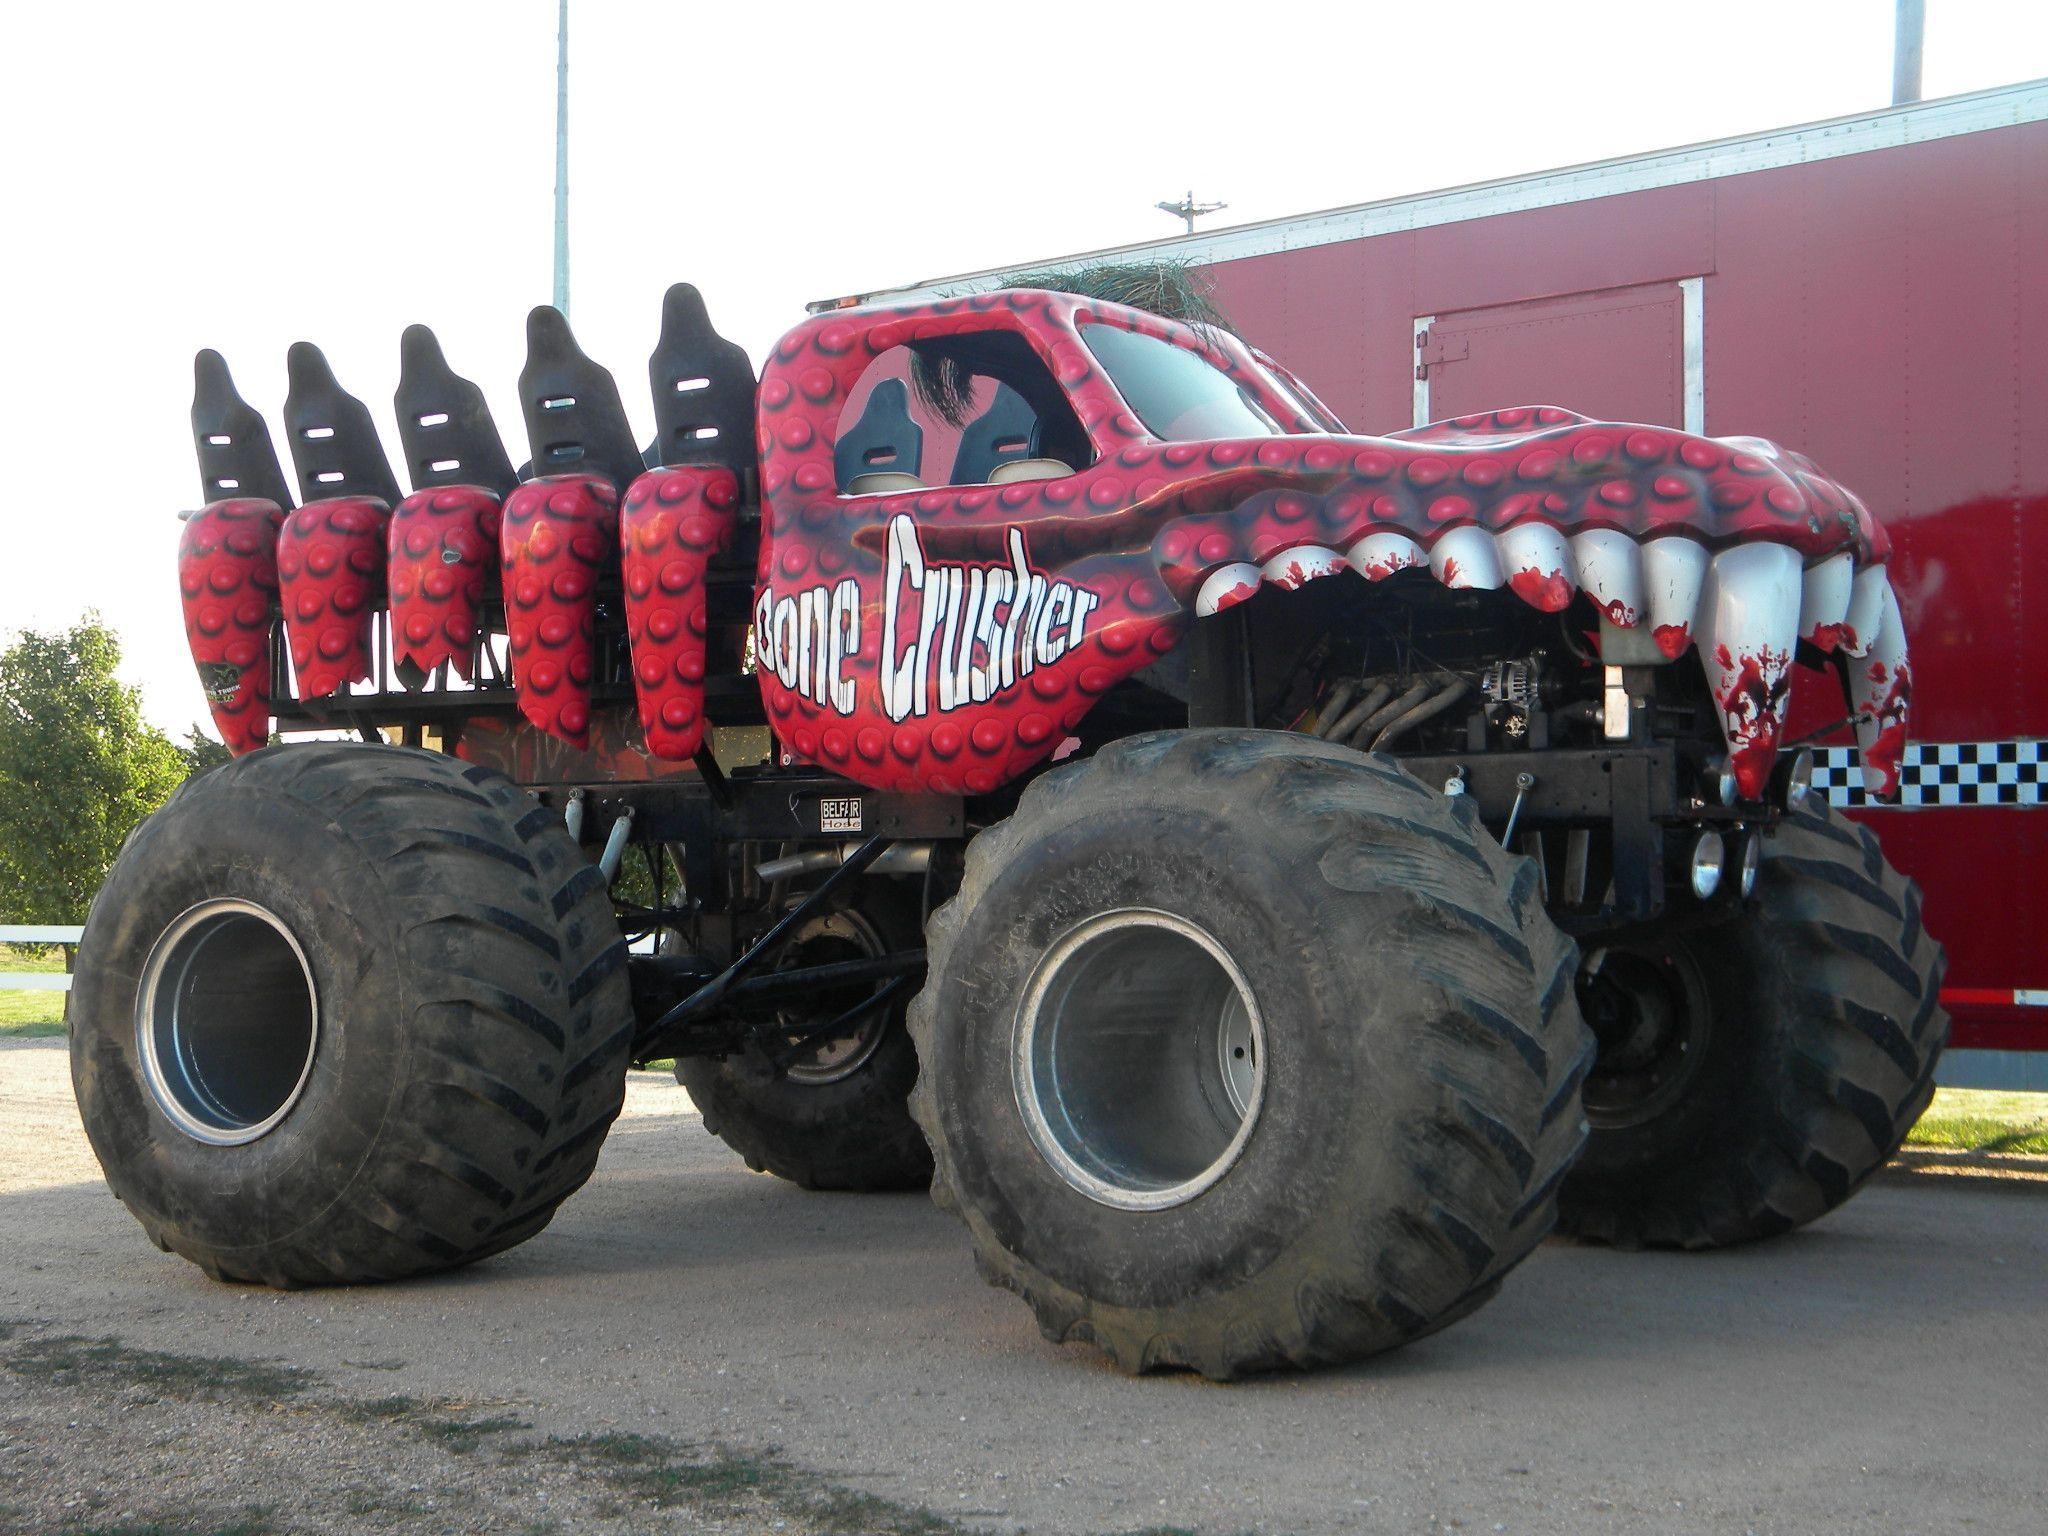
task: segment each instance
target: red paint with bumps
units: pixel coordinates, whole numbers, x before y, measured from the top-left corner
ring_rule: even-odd
[[[276,549],[286,632],[300,698],[328,696],[371,677],[370,630],[385,593],[385,535],[391,512],[381,500],[366,497],[342,497],[310,502],[285,517]]]
[[[761,379],[759,445],[765,507],[755,634],[762,689],[777,735],[798,754],[877,788],[986,793],[1042,762],[1108,688],[1173,648],[1191,618],[1249,597],[1262,578],[1285,588],[1354,566],[1371,580],[1427,560],[1447,586],[1508,586],[1538,609],[1557,611],[1577,586],[1563,539],[1605,529],[1639,542],[1679,536],[1706,553],[1757,541],[1781,545],[1807,564],[1846,552],[1859,569],[1879,567],[1890,542],[1856,497],[1803,458],[1753,439],[1720,442],[1658,427],[1597,423],[1556,408],[1515,408],[1376,438],[1323,433],[1238,341],[1119,306],[1029,289],[915,306],[823,315],[792,331],[777,348]],[[849,496],[834,489],[833,436],[855,384],[879,356],[911,342],[997,329],[1021,333],[1058,381],[1088,434],[1096,462],[1060,478]],[[1195,353],[1233,379],[1288,435],[1243,440],[1162,442],[1141,423],[1081,337],[1091,323],[1140,333]],[[1734,641],[1723,705],[1746,792],[1759,794],[1777,747],[1792,634],[1775,647]],[[1017,596],[1043,582],[1052,621]],[[1497,570],[1501,552],[1528,548],[1532,562]],[[1895,778],[1895,758],[1869,759],[1884,788]],[[1018,631],[1066,628],[1064,643]],[[950,582],[932,619],[935,574]]]
[[[211,503],[187,519],[180,537],[178,566],[188,646],[201,675],[212,717],[229,751],[239,754],[263,747],[270,732],[270,648],[275,626],[278,533],[284,514],[274,501],[233,497]]]
[[[590,475],[545,476],[516,487],[504,502],[500,534],[503,589],[513,674],[520,712],[534,724],[576,746],[588,744],[597,586],[616,556],[619,496],[609,481]]]

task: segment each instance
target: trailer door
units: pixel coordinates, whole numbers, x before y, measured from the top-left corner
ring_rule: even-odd
[[[1417,322],[1416,424],[1516,405],[1559,405],[1595,419],[1685,428],[1687,424],[1685,362],[1686,292],[1678,280],[1418,317]]]

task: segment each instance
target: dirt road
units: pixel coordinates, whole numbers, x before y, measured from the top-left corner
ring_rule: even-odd
[[[1986,1189],[1955,1181],[1879,1184],[1813,1231],[1751,1250],[1703,1256],[1632,1255],[1551,1242],[1511,1279],[1502,1298],[1442,1336],[1354,1370],[1220,1388],[1183,1376],[1132,1381],[1040,1339],[1022,1306],[978,1280],[957,1230],[922,1197],[818,1197],[748,1173],[703,1131],[672,1083],[640,1074],[596,1178],[538,1241],[454,1277],[373,1289],[285,1294],[220,1286],[153,1248],[101,1184],[72,1107],[61,1041],[0,1043],[0,1382],[0,1529],[75,1531],[818,1531],[936,1536],[961,1528],[1042,1533],[1464,1531],[1891,1532],[1964,1526],[2030,1529],[2048,1500],[2042,1409],[2048,1384],[2048,1185]]]

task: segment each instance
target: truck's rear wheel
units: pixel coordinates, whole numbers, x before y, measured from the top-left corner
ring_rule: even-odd
[[[83,1122],[111,1186],[156,1242],[221,1278],[290,1285],[388,1279],[465,1264],[534,1235],[588,1175],[622,1099],[632,1024],[621,943],[601,879],[548,811],[495,772],[430,753],[348,743],[275,748],[239,759],[185,786],[131,837],[92,908],[79,953],[72,1003],[72,1066]]]
[[[1475,1308],[1551,1226],[1555,1189],[1583,1135],[1577,1088],[1590,1047],[1572,999],[1573,949],[1542,912],[1533,867],[1500,851],[1463,802],[1448,802],[1390,762],[1281,732],[1191,731],[1132,737],[1032,785],[1014,816],[969,845],[964,888],[930,923],[930,981],[910,1013],[922,1069],[911,1104],[936,1153],[935,1198],[965,1220],[985,1274],[1029,1300],[1048,1338],[1093,1340],[1127,1370],[1185,1366],[1215,1377],[1349,1360],[1419,1337]]]
[[[1788,816],[1765,846],[1754,904],[1737,919],[1716,927],[1613,948],[1590,947],[1579,991],[1600,1048],[1585,1094],[1592,1135],[1560,1198],[1560,1225],[1574,1234],[1623,1246],[1711,1247],[1765,1237],[1805,1224],[1842,1203],[1895,1152],[1929,1100],[1948,1021],[1938,1004],[1943,952],[1922,926],[1918,889],[1887,864],[1872,833],[1822,805]]]
[[[918,1065],[899,1000],[856,1021],[845,1034],[773,1059],[759,1043],[724,1059],[682,1058],[676,1074],[702,1115],[704,1128],[724,1141],[756,1172],[769,1172],[811,1190],[881,1191],[925,1188],[931,1177],[931,1154],[906,1105]],[[793,934],[781,960],[784,965],[835,963],[915,948],[920,944],[916,904],[887,880],[870,880],[853,897],[819,914]],[[777,1042],[829,1022],[875,990],[874,983],[857,983],[810,999],[778,1020]]]

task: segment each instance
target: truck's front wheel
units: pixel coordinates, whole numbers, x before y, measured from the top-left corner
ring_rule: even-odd
[[[1462,801],[1450,803],[1392,763],[1282,732],[1191,731],[1132,737],[1032,784],[1014,816],[969,844],[963,889],[929,924],[930,981],[910,1014],[922,1068],[911,1104],[936,1154],[935,1197],[965,1220],[985,1274],[1029,1300],[1048,1338],[1092,1340],[1127,1370],[1185,1366],[1214,1377],[1351,1360],[1429,1333],[1480,1305],[1551,1226],[1555,1188],[1583,1135],[1577,1085],[1590,1049],[1572,998],[1573,950],[1541,910],[1534,867],[1501,851]]]
[[[156,1242],[221,1278],[286,1286],[395,1278],[472,1262],[533,1236],[587,1176],[622,1101],[632,1023],[621,942],[601,879],[550,812],[496,773],[422,751],[321,743],[259,751],[189,783],[131,837],[93,906],[81,945],[72,1001],[72,1067],[82,1119],[111,1186]]]
[[[1579,992],[1600,1047],[1585,1093],[1592,1137],[1559,1197],[1562,1230],[1621,1246],[1712,1247],[1766,1237],[1800,1226],[1840,1205],[1895,1152],[1929,1100],[1948,1021],[1937,1003],[1944,956],[1922,925],[1918,889],[1887,863],[1872,833],[1821,804],[1787,816],[1765,848],[1754,903],[1721,926],[1617,946],[1589,944]]]

